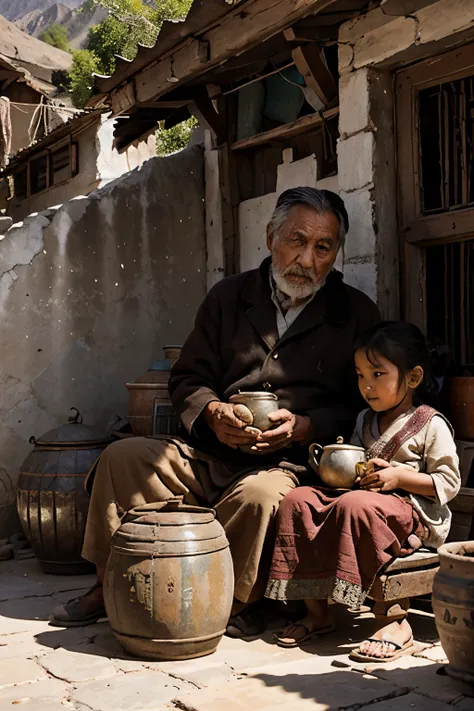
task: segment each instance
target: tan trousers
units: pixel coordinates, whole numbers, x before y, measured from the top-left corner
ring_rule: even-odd
[[[168,441],[137,437],[119,441],[109,446],[100,457],[96,468],[82,554],[84,558],[101,568],[105,567],[109,555],[111,538],[119,526],[121,514],[134,506],[166,500],[176,495],[183,495],[186,503],[206,505],[206,486],[211,472],[222,478],[227,471],[222,464],[206,455],[199,459],[199,452],[191,450],[195,456],[191,459],[183,456],[183,449]],[[274,519],[282,497],[297,485],[297,478],[291,472],[279,469],[250,472],[233,482],[222,494],[214,508],[228,538],[233,559],[235,576],[235,597],[242,602],[252,602],[262,597],[267,580],[274,540]]]

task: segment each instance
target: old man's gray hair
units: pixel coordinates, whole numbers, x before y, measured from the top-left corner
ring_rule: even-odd
[[[343,200],[335,193],[328,190],[320,190],[309,187],[298,187],[284,191],[279,197],[274,211],[271,218],[269,225],[271,233],[277,236],[282,226],[286,220],[291,209],[297,205],[306,205],[312,208],[317,212],[321,214],[329,213],[334,215],[337,219],[339,223],[339,245],[344,248],[345,238],[346,234],[349,228],[349,222],[348,215]]]

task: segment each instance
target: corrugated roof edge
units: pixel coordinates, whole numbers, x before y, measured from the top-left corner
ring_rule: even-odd
[[[245,0],[238,0],[230,3],[225,0],[194,0],[186,18],[181,21],[165,21],[158,34],[154,45],[148,46],[139,44],[136,57],[131,61],[117,55],[115,57],[118,66],[111,76],[94,75],[94,92],[87,105],[90,108],[100,105],[103,96],[107,95],[123,82],[152,62],[157,60],[174,49],[185,40],[204,30],[209,26],[217,22],[228,13],[235,10],[235,6]]]

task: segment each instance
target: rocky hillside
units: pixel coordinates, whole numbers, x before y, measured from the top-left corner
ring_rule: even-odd
[[[21,19],[28,13],[38,10],[41,12],[56,4],[56,0],[0,0],[0,14],[10,21],[15,21]],[[69,8],[77,8],[82,4],[83,0],[61,0],[61,4],[66,6]]]
[[[89,28],[93,25],[98,24],[106,17],[106,13],[103,9],[97,8],[90,11],[84,11],[78,12],[76,9],[68,7],[64,4],[64,0],[59,3],[55,3],[45,10],[36,9],[28,13],[15,22],[18,27],[34,37],[39,37],[55,22],[64,26],[68,33],[70,48],[77,49],[84,47],[87,41],[87,36]]]

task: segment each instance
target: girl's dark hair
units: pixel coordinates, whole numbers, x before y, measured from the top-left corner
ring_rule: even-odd
[[[362,334],[354,345],[354,352],[360,349],[364,350],[370,363],[377,365],[376,357],[378,353],[395,365],[398,370],[400,383],[406,374],[417,366],[421,366],[424,373],[423,379],[417,389],[416,394],[419,401],[428,404],[435,404],[438,389],[438,385],[432,373],[430,354],[426,340],[419,328],[412,323],[401,321],[385,321],[371,328]]]

